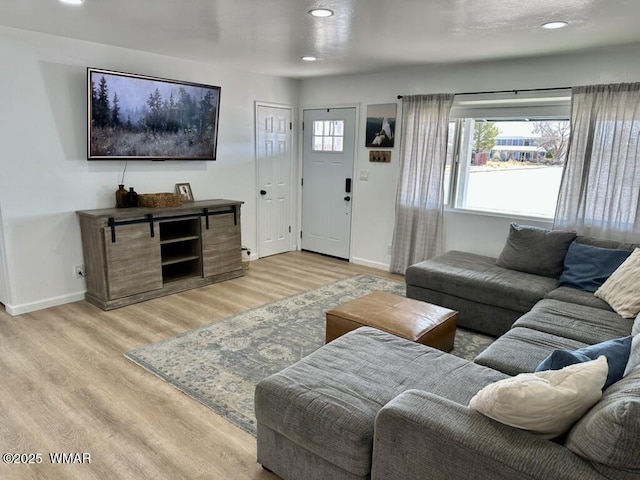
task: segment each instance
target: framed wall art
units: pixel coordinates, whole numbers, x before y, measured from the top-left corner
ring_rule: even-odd
[[[366,136],[365,147],[374,147],[378,148],[383,147],[389,148],[394,147],[395,131],[397,108],[397,103],[391,103],[387,104],[375,104],[367,106]]]

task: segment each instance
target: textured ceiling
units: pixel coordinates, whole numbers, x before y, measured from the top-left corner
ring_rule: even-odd
[[[314,2],[306,0],[86,0],[82,6],[66,6],[55,0],[0,0],[0,25],[63,36],[214,64],[222,59],[244,70],[295,78],[325,75],[371,72],[427,63],[460,62],[561,53],[640,42],[640,0],[327,0]],[[329,18],[313,18],[306,12],[315,5],[334,9],[335,15]],[[569,21],[566,29],[548,31],[540,28],[540,24],[553,20]],[[312,63],[300,61],[303,55],[315,55],[319,60]]]

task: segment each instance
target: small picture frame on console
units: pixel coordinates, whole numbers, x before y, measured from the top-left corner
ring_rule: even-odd
[[[193,194],[189,183],[177,183],[176,186],[176,192],[182,196],[184,202],[193,202],[194,200]]]

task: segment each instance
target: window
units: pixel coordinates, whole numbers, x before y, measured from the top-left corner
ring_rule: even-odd
[[[450,125],[449,149],[445,174],[445,194],[449,204],[454,208],[514,215],[553,218],[569,139],[569,102],[563,97],[551,99],[519,98],[511,102],[484,103],[476,108],[452,108],[452,118],[457,117]],[[545,108],[551,115],[545,116]]]
[[[344,120],[315,120],[313,123],[313,140],[312,138],[313,151],[320,152],[343,152],[344,138]]]

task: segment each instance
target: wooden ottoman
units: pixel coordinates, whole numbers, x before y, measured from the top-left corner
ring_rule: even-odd
[[[362,326],[370,326],[404,338],[448,352],[453,349],[458,312],[432,304],[384,292],[375,292],[346,303],[326,312],[326,344],[348,332]]]

